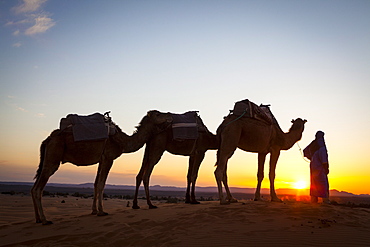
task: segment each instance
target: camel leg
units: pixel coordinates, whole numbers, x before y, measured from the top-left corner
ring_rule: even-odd
[[[192,181],[192,176],[194,164],[195,159],[195,155],[191,155],[189,158],[189,163],[187,177],[187,186],[185,203],[191,203],[190,193]]]
[[[222,182],[228,187],[225,187],[226,191],[228,194],[228,199],[232,198],[232,197],[229,190],[227,182],[227,164],[229,157],[231,157],[233,152],[229,155],[224,155],[218,154],[217,161],[217,167],[214,173],[215,174],[216,182],[217,182],[219,197],[221,206],[222,205],[226,205],[230,203],[230,201],[226,201],[223,197],[222,184]]]
[[[98,207],[96,215],[100,216],[104,216],[109,214],[103,211],[103,192],[108,174],[112,166],[113,162],[113,160],[108,160],[104,158],[99,162],[98,174],[97,174],[94,186],[94,190],[96,194],[94,195],[94,199],[95,203],[97,199],[98,204]],[[93,207],[93,214],[95,214],[94,209],[94,204]]]
[[[270,166],[269,173],[270,187],[270,191],[271,201],[276,202],[282,202],[277,196],[275,190],[274,182],[275,178],[275,172],[277,163],[280,153],[280,151],[272,151],[270,157]]]
[[[97,204],[99,192],[98,193],[98,188],[99,178],[101,173],[101,169],[102,167],[99,163],[94,185],[94,194],[92,208],[92,215],[97,215],[98,213]]]
[[[35,213],[36,223],[42,223],[43,225],[47,225],[52,224],[52,222],[47,220],[44,214],[43,208],[42,206],[42,202],[41,202],[43,190],[49,179],[51,175],[53,175],[55,172],[59,167],[59,163],[52,163],[52,165],[48,165],[44,161],[44,166],[41,172],[31,190]]]
[[[227,181],[227,163],[234,153],[237,147],[240,138],[241,132],[230,132],[225,130],[221,135],[221,142],[220,147],[217,153],[217,164],[216,162],[217,167],[214,173],[216,178],[217,183],[220,202],[221,205],[229,204],[232,199],[231,193],[230,193]],[[222,183],[223,182],[226,190],[227,196],[229,201],[227,201],[223,198]]]
[[[226,167],[225,168],[226,161],[224,160],[219,159],[217,162],[217,166],[215,172],[214,172],[217,184],[219,197],[220,203],[221,205],[225,205],[230,204],[223,198],[222,181],[223,175],[225,171]]]
[[[195,197],[195,191],[196,181],[198,176],[198,172],[200,167],[200,165],[204,158],[205,154],[205,152],[199,152],[192,156],[191,155],[189,162],[188,181],[188,185],[186,197],[187,199],[189,198],[189,203],[194,204],[199,204],[201,203],[197,201]],[[189,195],[190,185],[191,187],[191,194],[189,197]],[[192,166],[192,168],[190,171],[190,166]],[[192,165],[190,165],[190,162],[192,162]],[[191,173],[189,177],[189,172],[191,172]]]
[[[264,178],[264,165],[267,153],[258,153],[258,166],[257,179],[258,181],[256,190],[255,194],[254,201],[259,201],[263,200],[261,198],[260,189],[261,191],[261,185]]]
[[[239,202],[236,200],[238,199],[233,198],[233,196],[231,194],[228,184],[227,167],[227,163],[225,169],[225,171],[224,172],[222,181],[224,185],[226,191],[227,197],[228,202],[233,203]]]
[[[152,154],[150,153],[151,147],[154,144],[148,143],[147,142],[144,155],[141,168],[139,172],[136,177],[136,186],[134,198],[133,203],[132,209],[140,209],[140,206],[138,206],[138,193],[140,185],[143,180],[144,174],[146,174],[148,169],[148,166],[150,162],[150,157]],[[161,155],[163,154],[164,150],[163,150],[158,159],[156,163],[160,160]]]
[[[133,205],[132,208],[135,209],[140,209],[140,206],[138,206],[138,194],[139,188],[141,184],[143,178],[143,174],[145,173],[146,168],[144,164],[145,163],[143,163],[139,172],[136,177],[136,184],[135,193],[133,201]],[[144,156],[145,158],[145,155]]]
[[[156,206],[154,206],[151,202],[149,189],[149,185],[150,177],[154,167],[154,165],[149,167],[148,168],[145,172],[143,178],[143,182],[146,196],[148,207],[149,205],[149,209],[154,209],[158,207]]]
[[[162,154],[164,153],[164,149],[160,149],[151,144],[147,144],[144,156],[144,158],[142,166],[144,166],[145,167],[142,175],[142,179],[144,186],[147,202],[148,206],[149,204],[149,209],[153,209],[158,208],[152,204],[150,198],[149,185],[150,177],[155,165],[158,163],[161,158]]]

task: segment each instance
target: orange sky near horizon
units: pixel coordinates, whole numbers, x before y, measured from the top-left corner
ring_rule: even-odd
[[[332,131],[327,131],[325,138],[328,149],[330,169],[329,179],[330,189],[345,191],[356,194],[370,194],[369,178],[370,168],[367,164],[367,157],[366,142],[359,143],[356,149],[349,149],[339,141],[332,142],[333,135]],[[39,146],[50,132],[44,131],[40,132],[22,132],[30,137],[22,142],[9,142],[2,149],[2,159],[13,161],[9,164],[2,162],[0,166],[1,172],[0,181],[32,181],[39,162]],[[296,143],[290,150],[282,151],[277,165],[275,185],[276,188],[293,188],[297,182],[304,181],[309,185],[310,178],[309,171],[309,163],[304,159]],[[151,179],[150,185],[174,186],[185,187],[188,164],[188,157],[173,155],[165,152],[160,161],[155,167]],[[255,188],[257,183],[257,154],[237,150],[228,163],[229,186]],[[110,173],[107,183],[116,184],[134,185],[136,175],[140,168],[144,150],[144,147],[134,154],[123,154],[115,161]],[[60,183],[90,183],[94,181],[97,168],[97,165],[86,167],[77,167],[68,163],[60,166],[59,170],[52,176],[49,182]],[[204,160],[201,165],[197,182],[197,186],[216,186],[214,174],[216,159],[216,151],[208,150]],[[312,141],[316,128],[311,121],[307,121],[302,139],[298,144],[302,149]],[[268,170],[269,154],[265,163],[265,177],[261,187],[269,189]],[[280,121],[283,131],[287,131],[290,123]],[[14,150],[19,150],[16,156]],[[360,172],[354,169],[361,168]],[[204,122],[209,126],[209,121]]]

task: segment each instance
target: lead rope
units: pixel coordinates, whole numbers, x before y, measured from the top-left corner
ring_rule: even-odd
[[[311,162],[305,158],[303,154],[302,150],[298,142],[296,142],[298,146],[299,150],[304,161],[305,161],[309,163]]]
[[[230,124],[236,121],[241,118],[245,115],[246,111],[244,111],[239,117],[230,122],[225,125],[225,127]]]

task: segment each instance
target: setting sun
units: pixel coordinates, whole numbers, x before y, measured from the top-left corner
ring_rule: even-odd
[[[298,181],[294,183],[293,187],[296,189],[307,189],[308,187],[308,183],[305,181]]]

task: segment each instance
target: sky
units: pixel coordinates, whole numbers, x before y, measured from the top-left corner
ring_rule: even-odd
[[[235,102],[248,99],[257,104],[269,104],[283,131],[288,132],[292,120],[299,117],[307,120],[302,139],[288,151],[282,151],[276,170],[275,188],[293,188],[298,181],[309,183],[309,164],[304,160],[300,151],[312,141],[317,130],[324,130],[329,156],[330,173],[329,178],[330,188],[360,194],[370,194],[370,154],[369,150],[370,130],[370,97],[370,1],[364,0],[345,1],[341,0],[227,1],[190,0],[114,1],[82,0],[78,1],[34,0],[12,1],[0,0],[0,181],[32,182],[38,166],[40,144],[53,130],[58,128],[60,119],[71,113],[85,115],[110,111],[113,119],[129,136],[149,110],[178,113],[197,110],[210,131],[214,133]],[[185,187],[188,157],[165,153],[153,172],[150,185],[175,186]],[[257,154],[237,150],[229,161],[228,172],[230,186],[254,188],[257,182]],[[123,154],[114,163],[106,183],[133,185],[141,164],[144,148],[133,154]],[[48,181],[52,183],[85,183],[94,182],[97,166],[79,167],[66,163]],[[199,171],[197,186],[216,186],[214,175],[216,151],[208,151]],[[262,187],[268,188],[268,158]]]

